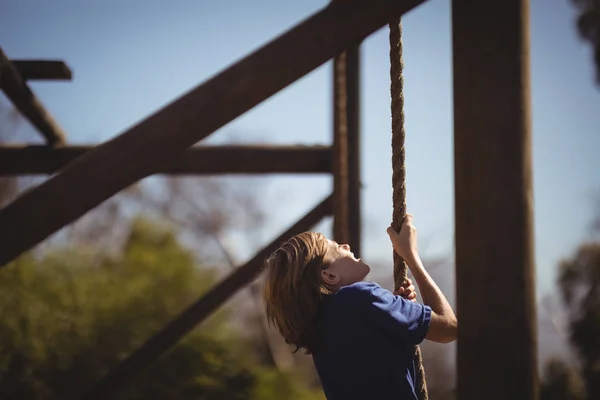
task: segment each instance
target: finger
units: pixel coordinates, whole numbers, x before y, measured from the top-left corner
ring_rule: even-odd
[[[389,226],[386,230],[389,236],[392,237],[399,234],[398,233],[392,226]]]
[[[404,288],[402,287],[398,288],[394,293],[396,295],[400,295],[400,296],[404,294]]]
[[[410,291],[415,291],[416,288],[415,287],[412,283],[407,283],[403,286],[405,290]]]
[[[410,278],[407,278],[404,284],[404,287],[410,287],[412,286],[412,282]]]
[[[408,296],[408,298],[412,300],[412,299],[416,299],[417,296],[415,292],[411,293]]]
[[[407,224],[411,223],[413,218],[413,215],[409,213],[407,213],[404,220],[404,223]]]

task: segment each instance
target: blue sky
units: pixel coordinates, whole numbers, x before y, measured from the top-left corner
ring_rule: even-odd
[[[55,1],[7,0],[0,3],[0,44],[9,57],[64,59],[75,73],[73,82],[35,82],[31,86],[67,132],[70,142],[80,144],[100,143],[114,136],[326,5],[324,0],[287,1],[187,0],[169,2],[149,0],[93,1],[59,0]],[[579,40],[574,27],[574,11],[567,0],[531,0],[532,72],[536,257],[539,294],[552,287],[556,262],[572,253],[578,243],[588,236],[588,226],[593,214],[593,196],[600,191],[600,176],[596,154],[600,146],[599,88],[595,88],[590,47]],[[450,1],[431,1],[410,12],[404,20],[406,125],[407,129],[408,209],[414,214],[424,252],[429,256],[452,255],[453,215],[452,95]],[[391,187],[388,32],[385,27],[368,38],[362,45],[362,112],[363,238],[365,259],[392,258],[385,229],[391,219]],[[326,144],[331,142],[331,68],[329,62],[223,128],[208,141],[218,144],[233,135],[246,141],[288,144]],[[268,181],[263,200],[274,217],[260,232],[262,242],[267,242],[329,193],[332,184],[329,177],[279,176]],[[330,224],[325,223],[318,228],[328,231]],[[252,250],[242,249],[247,257]]]

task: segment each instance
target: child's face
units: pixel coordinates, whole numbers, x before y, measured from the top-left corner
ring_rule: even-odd
[[[370,271],[370,267],[360,259],[356,259],[348,244],[340,244],[327,238],[327,243],[326,261],[329,266],[327,269],[322,271],[321,276],[322,280],[331,287],[336,290],[342,287],[364,280]]]

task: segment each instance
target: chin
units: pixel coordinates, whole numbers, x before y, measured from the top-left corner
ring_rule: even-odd
[[[366,272],[365,276],[369,274],[371,270],[370,266],[362,261],[361,259],[360,262],[367,272]]]
[[[363,277],[362,280],[365,280],[370,273],[371,271],[369,266],[365,264],[366,270],[366,272]]]

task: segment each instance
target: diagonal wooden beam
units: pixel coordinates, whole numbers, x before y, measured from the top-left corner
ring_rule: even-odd
[[[179,158],[184,150],[316,68],[346,48],[357,44],[371,33],[419,4],[423,0],[349,0],[331,4],[292,29],[120,135],[78,158],[58,174],[20,197],[0,212],[0,266],[4,265],[113,195],[136,181],[156,172],[157,168]]]
[[[28,119],[45,138],[48,145],[52,146],[64,143],[65,139],[65,134],[56,122],[33,93],[19,73],[17,69],[0,48],[0,69],[2,70],[0,74],[0,87],[8,98],[24,117]]]
[[[329,196],[309,212],[301,219],[260,251],[249,261],[230,275],[201,298],[112,370],[82,398],[88,400],[112,399],[119,390],[146,367],[185,336],[195,327],[209,316],[232,295],[241,288],[256,278],[263,266],[264,261],[282,242],[299,233],[309,230],[323,218],[332,213],[332,197]]]
[[[68,66],[63,61],[53,60],[20,60],[10,59],[11,63],[16,69],[24,81],[33,80],[72,80],[72,73]]]
[[[195,146],[185,151],[180,157],[156,171],[161,174],[180,175],[248,174],[271,173],[332,173],[332,149],[327,146],[269,146],[247,145],[226,145],[224,146]],[[75,146],[52,148],[45,146],[2,146],[0,150],[0,176],[13,176],[55,173],[77,158],[92,150],[94,146]]]

